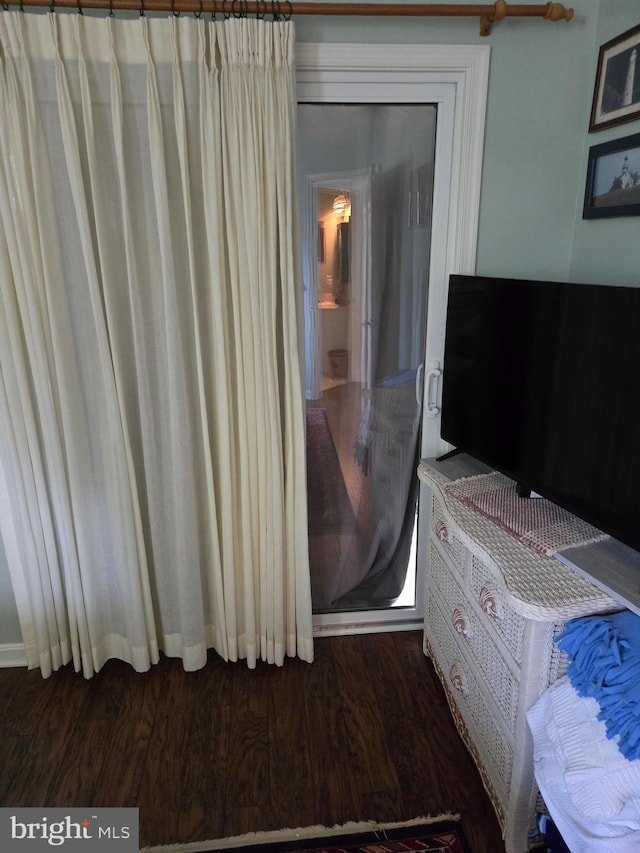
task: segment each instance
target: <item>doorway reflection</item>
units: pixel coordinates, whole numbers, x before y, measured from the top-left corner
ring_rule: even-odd
[[[430,213],[436,109],[429,105],[360,105],[300,104],[298,118],[305,308],[309,544],[314,612],[321,613],[412,606],[415,583],[415,526],[418,485],[416,476],[421,420],[419,376],[425,343],[430,231]]]

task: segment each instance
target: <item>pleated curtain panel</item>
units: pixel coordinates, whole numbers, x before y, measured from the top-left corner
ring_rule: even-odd
[[[159,660],[159,651],[181,659],[187,671],[204,667],[210,647],[226,659],[282,664],[287,655],[313,660],[307,529],[304,404],[297,338],[294,155],[294,25],[287,21],[177,17],[124,19],[73,14],[32,14],[0,12],[0,295],[0,519],[29,665],[47,675],[69,661],[88,678],[112,657],[127,661],[140,672]]]

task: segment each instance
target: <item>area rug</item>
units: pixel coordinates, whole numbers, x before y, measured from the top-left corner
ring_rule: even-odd
[[[329,532],[351,532],[355,526],[355,517],[342,474],[338,457],[325,410],[320,408],[307,409],[307,473],[308,495],[308,527],[310,535],[317,535]]]
[[[437,818],[425,817],[402,823],[382,823],[370,822],[351,823],[331,828],[318,826],[273,832],[257,833],[212,841],[189,844],[143,848],[142,853],[212,853],[219,850],[254,851],[261,853],[399,853],[403,851],[426,851],[430,853],[472,853],[460,828],[459,815],[447,814]]]

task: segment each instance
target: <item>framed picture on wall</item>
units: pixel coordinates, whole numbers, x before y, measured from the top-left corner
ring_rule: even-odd
[[[583,219],[623,216],[640,216],[640,132],[620,139],[590,147],[589,154],[583,212]]]
[[[609,127],[640,118],[640,24],[601,46],[599,52],[589,128],[590,132]]]

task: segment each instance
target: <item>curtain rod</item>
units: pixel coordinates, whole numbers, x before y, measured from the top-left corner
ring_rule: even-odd
[[[493,24],[507,17],[536,17],[553,21],[564,20],[569,21],[573,16],[573,10],[558,2],[549,2],[542,4],[509,4],[504,0],[497,0],[492,4],[408,3],[300,2],[261,0],[190,0],[1,0],[2,7],[6,9],[12,5],[22,8],[31,7],[67,8],[110,11],[117,10],[133,11],[208,14],[216,12],[236,16],[273,14],[274,8],[280,17],[309,15],[324,16],[356,16],[433,17],[480,17],[480,35],[489,35]]]

